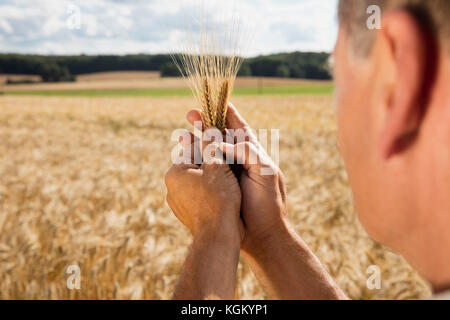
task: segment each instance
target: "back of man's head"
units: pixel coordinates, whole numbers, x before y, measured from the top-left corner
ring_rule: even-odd
[[[438,289],[450,288],[450,255],[450,234],[447,230],[450,218],[450,0],[340,0],[339,5],[340,30],[334,54],[337,113],[340,150],[344,158],[359,218],[371,236],[402,254],[408,261]],[[370,19],[380,15],[380,28],[371,28]]]
[[[419,20],[433,32],[441,45],[450,48],[450,0],[339,0],[339,20],[341,25],[351,34],[353,47],[357,53],[364,55],[370,50],[373,42],[373,32],[367,28],[367,10],[370,6],[375,5],[379,7],[383,13],[389,10],[397,9],[406,9],[416,16]]]

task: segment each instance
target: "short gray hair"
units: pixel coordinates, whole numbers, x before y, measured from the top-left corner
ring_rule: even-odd
[[[374,31],[367,28],[367,20],[369,16],[367,13],[367,8],[372,5],[378,5],[383,13],[387,10],[401,8],[409,11],[426,27],[434,34],[441,45],[448,48],[450,41],[450,0],[339,0],[338,16],[340,25],[350,34],[352,47],[357,54],[366,55],[371,51],[375,35]]]

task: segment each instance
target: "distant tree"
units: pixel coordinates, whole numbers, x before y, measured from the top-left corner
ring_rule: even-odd
[[[240,77],[248,77],[252,76],[252,70],[249,64],[244,62],[239,70],[238,75]]]
[[[54,63],[43,63],[40,68],[39,73],[41,76],[43,81],[46,82],[57,82],[70,81],[74,81],[74,77],[70,74],[69,70],[65,67],[61,67]]]
[[[94,56],[81,55],[75,56],[52,56],[9,54],[0,54],[0,66],[2,73],[19,74],[41,75],[44,81],[70,81],[74,79],[73,75],[99,72],[116,71],[132,71],[136,70],[149,71],[161,71],[161,76],[165,77],[181,75],[174,64],[170,55],[150,55],[142,54],[119,56],[106,55]],[[328,53],[304,52],[294,52],[269,55],[246,59],[239,72],[238,76],[275,77],[307,78],[314,79],[332,79],[327,68]]]
[[[290,77],[291,71],[290,73],[290,68],[286,65],[284,64],[280,64],[282,65],[279,65],[276,71],[276,75],[277,77],[286,78]]]
[[[171,62],[167,62],[169,63],[166,63],[161,67],[160,72],[161,77],[180,77],[181,75],[181,74],[175,63]]]
[[[276,75],[276,71],[278,67],[281,63],[278,59],[274,59],[271,57],[256,57],[258,58],[249,59],[248,62],[251,68],[253,77],[254,76],[263,77],[275,77]]]
[[[16,80],[9,78],[8,77],[6,83],[9,84],[31,84],[36,83],[36,82],[30,79],[22,79]]]

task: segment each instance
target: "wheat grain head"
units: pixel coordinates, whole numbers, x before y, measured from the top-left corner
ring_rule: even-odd
[[[240,51],[243,39],[239,23],[235,23],[225,32],[216,31],[212,24],[202,22],[198,38],[194,37],[192,31],[186,30],[185,44],[181,51],[182,53],[172,57],[175,63],[183,76],[187,81],[202,111],[202,119],[206,127],[216,127],[221,130],[226,129],[226,113],[229,100],[235,81],[239,69],[243,61]]]
[[[223,82],[219,93],[217,107],[216,119],[216,123],[215,125],[218,129],[222,131],[226,129],[226,118],[227,108],[229,95],[230,93],[229,82],[226,78]]]

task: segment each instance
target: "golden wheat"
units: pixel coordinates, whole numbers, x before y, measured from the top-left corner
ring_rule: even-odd
[[[0,284],[0,299],[170,299],[192,236],[171,213],[165,202],[164,173],[170,165],[171,142],[170,137],[174,129],[182,127],[188,128],[184,119],[186,107],[196,102],[191,98],[56,98],[0,96]],[[281,167],[287,178],[288,193],[287,202],[291,220],[296,230],[317,255],[340,286],[352,299],[401,299],[424,298],[430,294],[428,286],[401,258],[370,239],[358,223],[353,208],[346,173],[336,144],[336,126],[331,97],[265,97],[234,97],[233,102],[254,128],[279,128],[282,136],[280,143]],[[238,273],[237,299],[262,299],[266,296],[245,261],[240,261]],[[366,268],[371,265],[379,265],[382,273],[382,290],[368,290]],[[81,290],[68,290],[66,268],[74,263],[81,267]]]
[[[216,127],[221,130],[224,130],[226,125],[226,115],[228,100],[235,82],[237,74],[244,59],[239,54],[242,39],[239,28],[232,28],[229,33],[221,33],[217,32],[210,26],[201,25],[201,29],[198,41],[195,41],[193,35],[189,33],[186,36],[187,42],[181,50],[183,52],[178,56],[173,56],[174,61],[182,74],[187,81],[198,103],[201,107],[204,122],[207,127]]]
[[[217,110],[216,121],[215,125],[218,129],[222,131],[226,129],[226,117],[228,102],[230,92],[229,89],[229,84],[228,80],[224,80],[221,89],[219,93],[219,97],[217,106]]]
[[[214,114],[212,98],[210,87],[208,79],[204,79],[203,81],[204,85],[203,84],[202,98],[203,96],[202,105],[202,111],[203,121],[208,128],[214,126]]]

